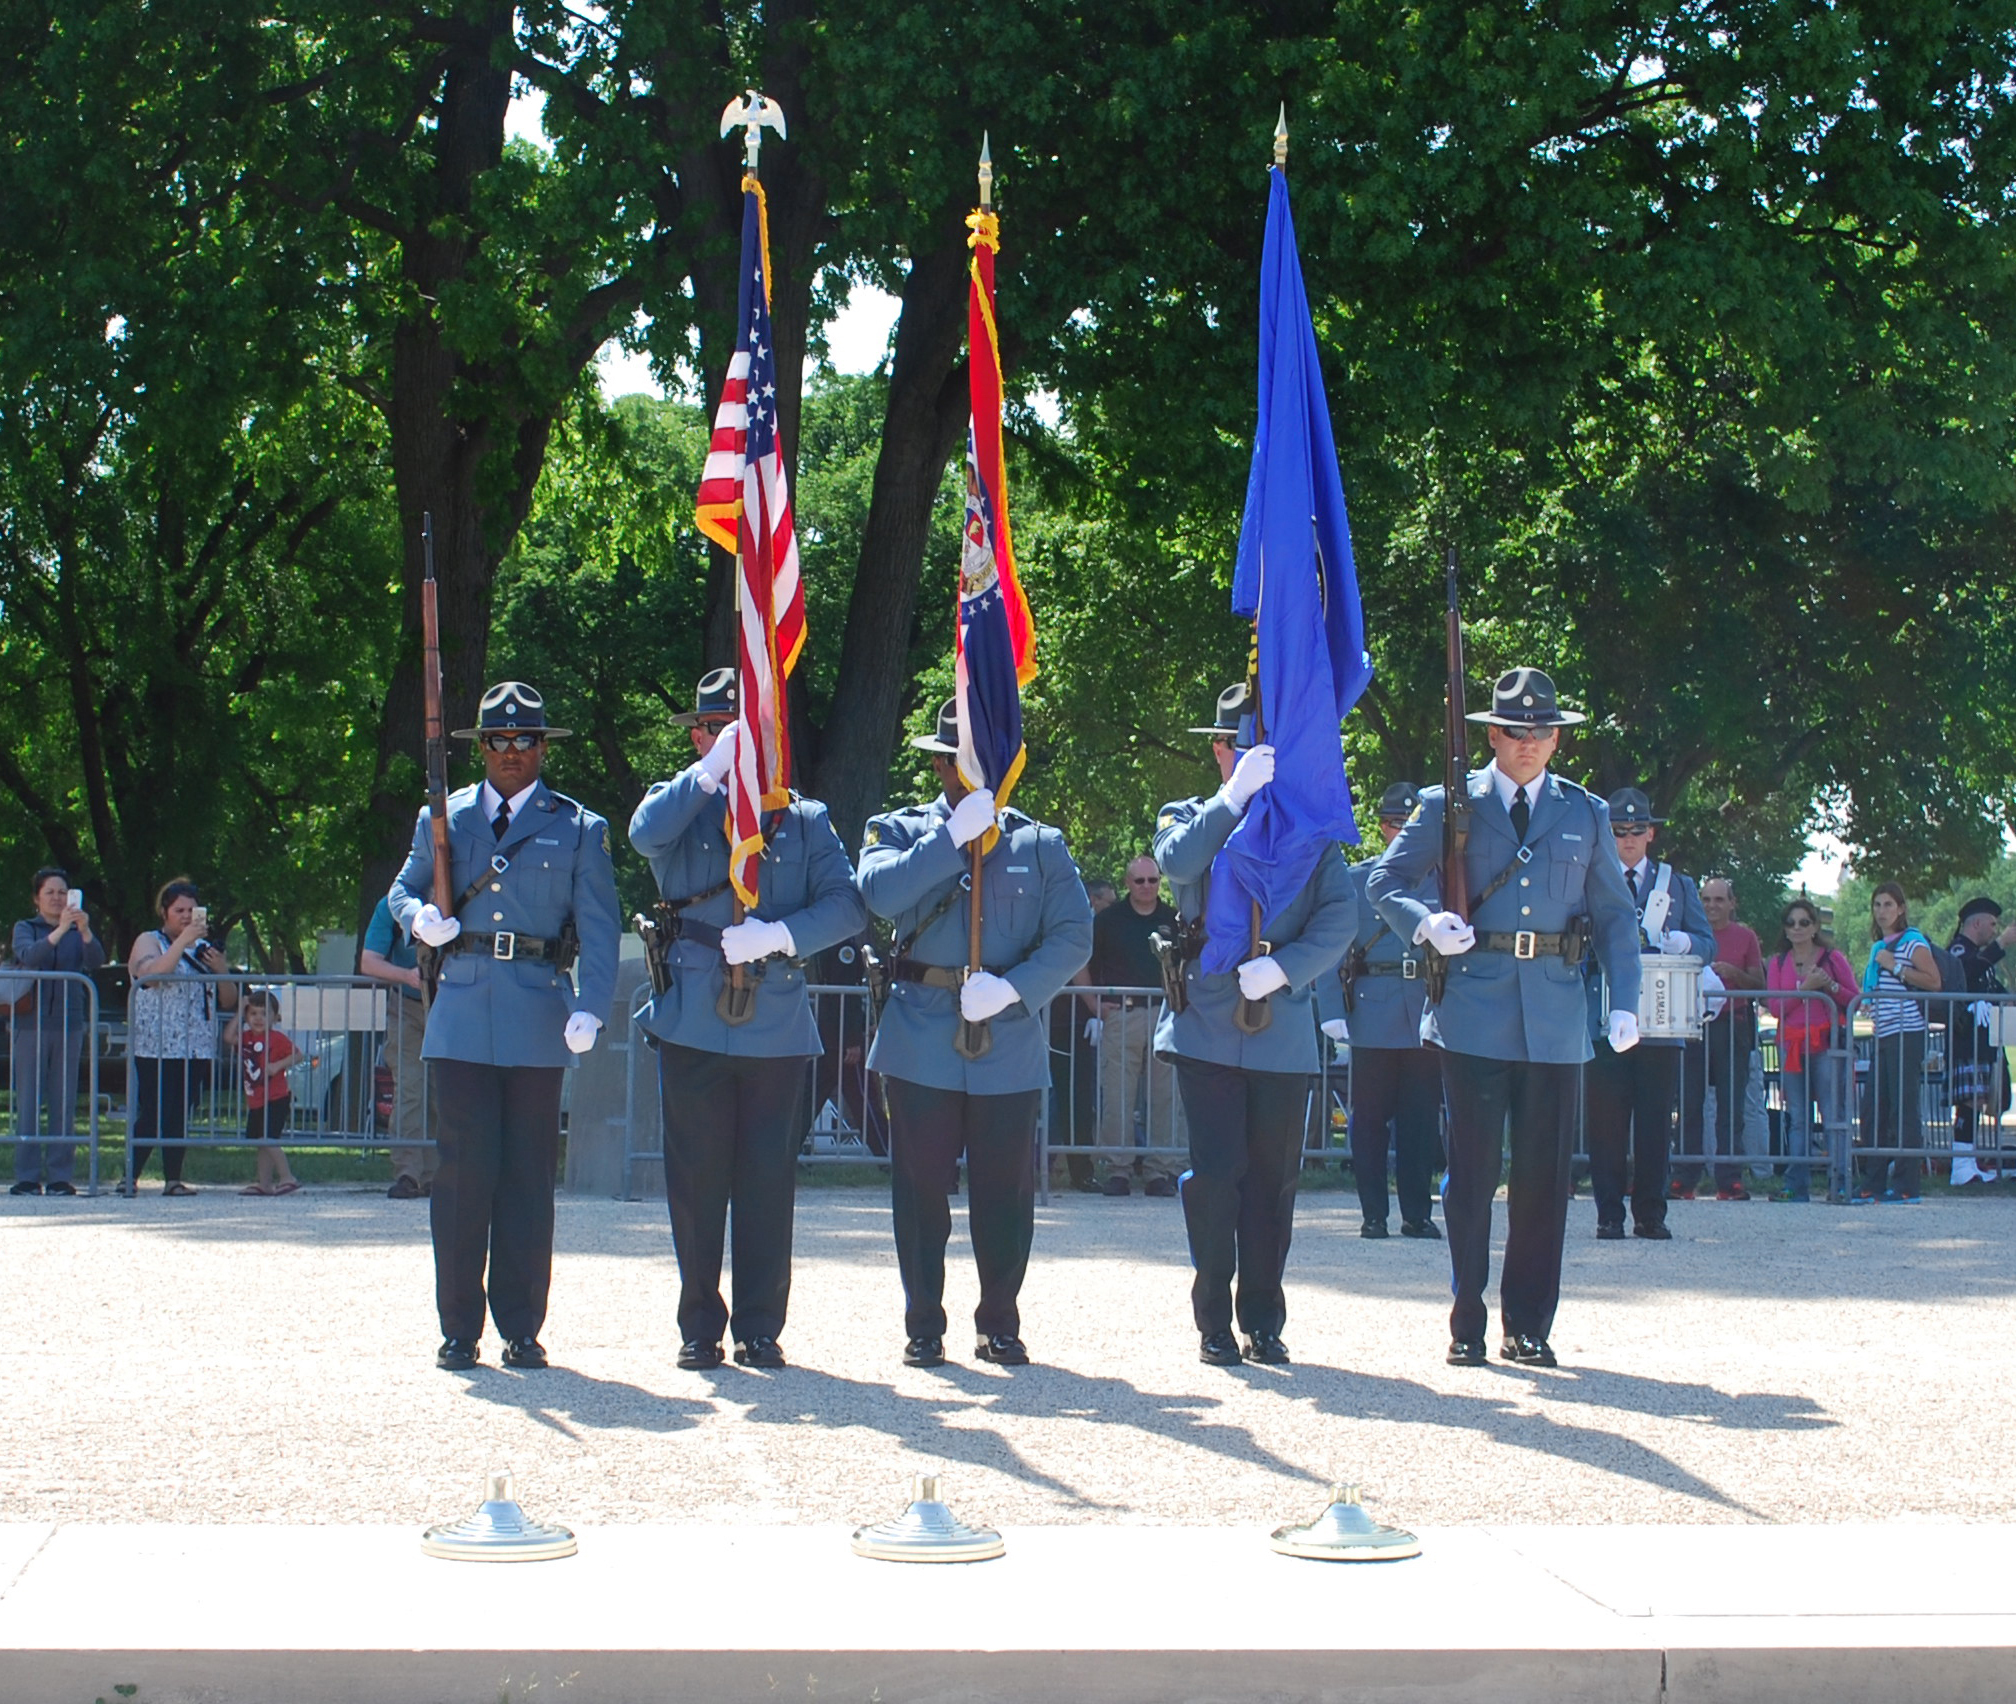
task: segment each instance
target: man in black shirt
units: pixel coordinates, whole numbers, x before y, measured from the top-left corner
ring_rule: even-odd
[[[1112,1159],[1104,1193],[1128,1195],[1136,1165],[1144,1177],[1145,1194],[1174,1197],[1186,1139],[1170,1065],[1153,1060],[1152,1044],[1159,998],[1151,995],[1096,996],[1078,996],[1087,1013],[1085,1033],[1098,1049],[1099,1145],[1128,1148],[1142,1141],[1174,1146],[1170,1152],[1144,1154],[1138,1160]],[[1177,914],[1161,899],[1159,870],[1153,858],[1143,854],[1127,866],[1125,902],[1112,905],[1094,917],[1093,954],[1082,980],[1093,987],[1159,988],[1161,971],[1149,938],[1154,932],[1173,932]],[[1142,1137],[1136,1135],[1136,1108],[1141,1112]]]

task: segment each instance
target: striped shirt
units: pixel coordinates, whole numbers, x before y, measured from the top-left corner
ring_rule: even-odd
[[[1915,996],[1920,992],[1907,985],[1895,971],[1882,969],[1871,956],[1871,965],[1875,972],[1875,980],[1866,990],[1874,995],[1872,1010],[1875,1034],[1882,1037],[1927,1029],[1927,1017],[1923,1001]],[[1925,963],[1922,955],[1930,952],[1929,943],[1913,932],[1900,938],[1893,955],[1896,964]]]

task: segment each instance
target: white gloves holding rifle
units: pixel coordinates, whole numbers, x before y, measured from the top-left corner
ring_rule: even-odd
[[[962,1017],[971,1022],[984,1022],[1015,1004],[1021,997],[1014,985],[1001,976],[985,971],[974,971],[960,989],[960,1008]]]
[[[723,730],[705,756],[699,759],[696,765],[699,784],[705,793],[712,795],[720,791],[733,766],[739,725],[731,724]]]
[[[428,902],[421,907],[414,919],[411,932],[413,937],[431,947],[438,948],[443,947],[459,935],[462,927],[459,918],[443,915],[434,903]]]
[[[967,793],[951,810],[948,825],[955,846],[963,848],[995,825],[997,814],[995,799],[990,789],[981,788]]]
[[[1445,957],[1461,956],[1475,946],[1475,930],[1456,913],[1444,911],[1430,914],[1415,934],[1415,944],[1426,944]]]
[[[1278,962],[1270,956],[1262,956],[1242,963],[1237,970],[1242,996],[1250,1001],[1259,1001],[1289,985],[1289,978]]]
[[[1223,792],[1234,808],[1243,811],[1257,793],[1273,779],[1275,771],[1275,748],[1266,743],[1253,747],[1240,756],[1231,775],[1224,784]]]

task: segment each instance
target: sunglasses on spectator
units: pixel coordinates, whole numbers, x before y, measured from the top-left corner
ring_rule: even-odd
[[[522,733],[510,734],[495,733],[483,735],[482,743],[486,749],[497,753],[531,751],[543,743],[544,736],[536,733]]]
[[[1788,929],[1816,927],[1815,919],[1803,915],[1788,917],[1784,920],[1784,927]]]
[[[1134,885],[1159,886],[1160,880],[1160,875],[1142,878],[1128,878],[1129,884]]]
[[[1507,738],[1517,743],[1537,742],[1550,737],[1557,731],[1551,727],[1513,726],[1499,725],[1499,731]]]

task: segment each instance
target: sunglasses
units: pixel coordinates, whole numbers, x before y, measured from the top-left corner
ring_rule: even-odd
[[[1142,878],[1128,878],[1130,885],[1159,886],[1160,880],[1159,876]]]
[[[499,753],[512,752],[528,752],[540,746],[544,740],[544,735],[533,733],[508,734],[494,733],[483,735],[482,745],[490,751]]]
[[[699,721],[694,724],[695,731],[704,732],[716,738],[728,728],[734,725],[734,719],[729,719],[711,719]]]
[[[1557,730],[1551,727],[1511,726],[1498,725],[1498,731],[1508,739],[1516,743],[1540,742],[1554,736]]]
[[[1786,917],[1783,921],[1783,927],[1789,930],[1797,928],[1813,928],[1817,926],[1814,919],[1804,916]]]
[[[1641,838],[1650,834],[1651,828],[1644,826],[1635,827],[1613,827],[1613,837],[1620,840]]]

